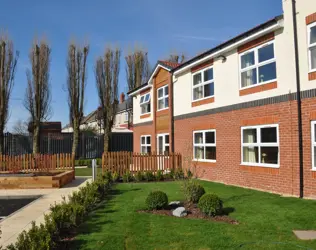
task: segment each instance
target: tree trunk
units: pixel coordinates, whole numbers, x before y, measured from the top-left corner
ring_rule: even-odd
[[[109,137],[110,133],[109,133],[108,129],[105,128],[104,131],[104,152],[108,152],[109,150]]]
[[[40,126],[39,124],[35,124],[33,131],[33,154],[38,154],[39,152],[39,146],[40,130]]]
[[[79,142],[79,123],[76,121],[74,121],[73,124],[73,138],[72,153],[75,157],[76,156],[78,144]]]
[[[0,129],[0,155],[4,154],[4,135],[2,131],[4,131]]]

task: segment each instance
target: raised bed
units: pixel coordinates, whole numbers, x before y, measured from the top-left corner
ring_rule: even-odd
[[[54,171],[46,172],[24,173],[18,173],[0,172],[0,189],[25,189],[48,188],[60,188],[65,185],[71,182],[74,178],[74,170],[67,171]]]

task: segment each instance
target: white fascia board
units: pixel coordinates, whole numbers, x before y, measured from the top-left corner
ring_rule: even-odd
[[[169,71],[171,70],[167,68],[160,64],[158,64],[155,69],[153,73],[151,75],[148,81],[148,83],[151,83],[152,80],[155,75],[159,69],[160,68],[162,68],[168,71]]]
[[[214,58],[223,54],[224,53],[234,49],[246,43],[259,37],[269,33],[283,27],[283,20],[280,20],[275,24],[256,33],[237,42],[211,54],[199,60],[195,61],[188,65],[175,71],[173,75],[177,75],[184,71],[202,63],[212,58]]]
[[[130,93],[127,95],[131,97],[136,95],[140,92],[147,89],[152,87],[152,84],[149,84],[145,86]]]

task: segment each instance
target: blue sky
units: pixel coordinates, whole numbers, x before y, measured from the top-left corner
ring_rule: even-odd
[[[28,53],[34,37],[45,37],[49,42],[52,48],[51,61],[51,79],[53,115],[51,121],[61,121],[63,126],[68,123],[68,113],[67,94],[64,90],[66,79],[66,62],[67,48],[70,41],[74,39],[80,43],[87,41],[90,45],[90,52],[88,60],[88,74],[86,94],[85,115],[98,107],[93,68],[96,57],[103,54],[106,45],[119,45],[122,49],[120,80],[120,92],[126,92],[125,62],[123,57],[128,50],[136,46],[140,46],[148,50],[150,63],[154,65],[158,59],[166,59],[171,52],[186,53],[189,58],[239,34],[282,13],[282,0],[194,0],[163,0],[159,1],[145,0],[118,0],[114,1],[94,0],[56,0],[52,1],[40,0],[1,0],[0,29],[6,31],[14,42],[15,48],[20,51],[20,55],[10,109],[10,119],[6,129],[10,130],[18,119],[25,120],[29,117],[23,106],[23,102],[26,85],[26,76],[25,72],[29,65]]]

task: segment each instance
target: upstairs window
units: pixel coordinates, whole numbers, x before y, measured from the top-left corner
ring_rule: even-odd
[[[274,50],[274,42],[272,41],[240,54],[240,70],[241,88],[245,88],[254,86],[258,84],[262,84],[271,82],[276,81],[277,76],[276,69],[276,62]]]
[[[278,125],[265,125],[261,126],[243,127],[242,130],[242,164],[258,166],[278,167],[279,163],[279,144]]]
[[[193,155],[194,153],[194,159],[200,161],[204,161],[215,162],[216,160],[216,131],[214,130],[205,130],[201,131],[194,131],[193,134],[193,146],[194,150]]]
[[[158,103],[157,108],[158,106],[158,111],[160,110],[167,109],[169,106],[169,100],[168,85],[162,87],[157,90],[157,99]]]
[[[213,67],[209,67],[193,74],[192,76],[192,80],[193,84],[192,83],[193,93],[193,101],[197,101],[198,100],[207,98],[215,96],[214,95],[214,82],[213,71]]]
[[[141,136],[141,153],[146,154],[152,153],[151,152],[151,136],[149,135],[143,135],[145,136]]]
[[[148,93],[146,94],[141,96],[140,100],[141,114],[147,114],[151,112],[150,95],[150,93]]]
[[[316,71],[316,23],[314,23],[308,26],[308,40],[309,58],[310,72],[312,72]]]

